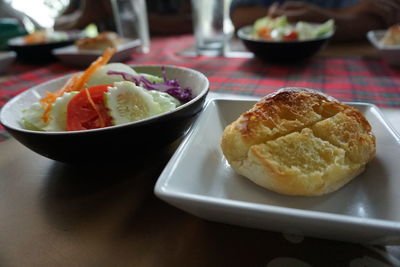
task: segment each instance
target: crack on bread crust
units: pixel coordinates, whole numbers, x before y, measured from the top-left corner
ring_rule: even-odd
[[[320,94],[312,94],[306,91],[296,94],[284,91],[279,94],[275,94],[272,98],[264,98],[257,103],[253,108],[240,116],[237,123],[238,129],[245,138],[252,138],[260,123],[262,126],[266,127],[273,132],[279,131],[265,140],[270,140],[310,126],[320,121],[333,116],[344,109],[343,105],[337,102],[330,102]]]

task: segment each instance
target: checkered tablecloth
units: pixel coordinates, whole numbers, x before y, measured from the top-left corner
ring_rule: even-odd
[[[243,95],[262,96],[282,87],[293,86],[308,87],[321,90],[342,101],[351,101],[372,103],[382,107],[389,107],[400,108],[400,68],[396,69],[377,59],[317,57],[301,64],[285,65],[272,65],[253,58],[195,57],[181,56],[179,52],[193,45],[193,36],[183,35],[185,36],[157,38],[153,39],[151,45],[151,52],[147,54],[134,54],[128,64],[170,64],[188,67],[202,72],[209,78],[212,92],[232,93]],[[59,62],[39,67],[17,64],[11,68],[11,72],[21,71],[18,75],[7,74],[12,76],[0,83],[0,107],[17,94],[31,87],[51,79],[81,70],[76,68],[66,66]],[[0,140],[7,138],[7,134],[1,127],[0,132]]]

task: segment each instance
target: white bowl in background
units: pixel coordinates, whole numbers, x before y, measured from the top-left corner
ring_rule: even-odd
[[[400,45],[387,46],[382,44],[380,41],[382,39],[386,32],[386,30],[372,30],[367,33],[367,37],[368,39],[371,43],[379,52],[383,60],[384,60],[389,64],[395,66],[400,66]]]

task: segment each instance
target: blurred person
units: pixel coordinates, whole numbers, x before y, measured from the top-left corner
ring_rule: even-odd
[[[96,24],[100,32],[101,31],[115,31],[116,29],[114,22],[112,8],[111,4],[111,0],[70,0],[69,4],[62,14],[56,18],[54,26],[55,30],[64,30],[83,29],[87,26],[92,23]]]
[[[65,11],[56,19],[54,27],[58,30],[82,29],[91,23],[95,23],[98,27],[100,31],[116,31],[112,9],[111,0],[71,0],[69,5]],[[192,31],[190,4],[190,0],[147,0],[146,3],[147,7],[150,33],[156,35],[175,34],[188,33]]]
[[[400,22],[400,0],[339,0],[335,1],[323,0],[284,1],[258,0],[232,0],[231,17],[236,29],[246,25],[253,24],[256,19],[268,15],[274,17],[284,15],[292,22],[303,21],[319,23],[327,21],[329,19],[335,19],[336,30],[335,39],[341,41],[357,41],[365,39],[365,35],[369,30],[378,29],[385,29],[394,24]]]
[[[18,24],[18,25],[22,27],[27,31],[33,31],[41,28],[39,24],[32,18],[26,14],[12,7],[9,3],[4,0],[0,0],[0,18],[14,19]]]
[[[193,31],[192,23],[191,8],[190,0],[146,0],[147,6],[149,23],[150,33],[157,35],[182,34],[189,33]]]
[[[25,35],[36,30],[41,29],[40,25],[32,18],[26,14],[12,7],[10,3],[3,0],[0,0],[0,50],[8,50],[8,40],[12,39],[12,38]]]

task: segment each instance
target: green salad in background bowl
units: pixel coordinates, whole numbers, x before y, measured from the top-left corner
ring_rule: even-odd
[[[249,51],[253,52],[255,56],[265,61],[273,63],[288,63],[305,60],[310,58],[319,52],[327,43],[331,39],[335,32],[335,24],[333,20],[329,20],[323,23],[312,23],[301,21],[293,24],[289,22],[285,16],[275,18],[265,17],[258,19],[251,25],[245,26],[239,29],[237,33],[238,36]]]
[[[311,23],[300,21],[294,24],[290,23],[285,16],[273,18],[267,16],[259,19],[254,22],[251,36],[255,39],[259,39],[267,41],[302,41],[315,39],[322,38],[327,35],[331,35],[334,31],[334,22],[332,19],[320,24]]]

